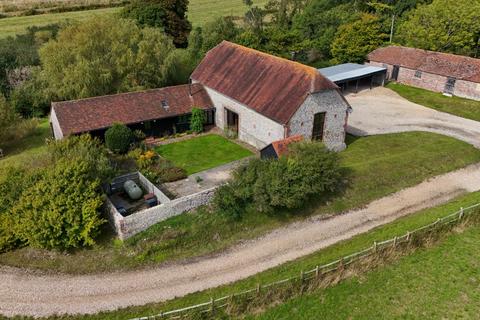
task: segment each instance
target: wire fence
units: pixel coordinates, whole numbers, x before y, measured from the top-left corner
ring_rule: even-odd
[[[480,208],[480,203],[464,208],[438,219],[436,221],[387,240],[379,242],[375,242],[369,247],[336,260],[322,265],[318,265],[313,269],[305,271],[301,271],[298,275],[273,282],[265,284],[259,284],[254,288],[215,299],[211,298],[209,301],[179,309],[163,312],[153,315],[129,319],[133,320],[170,319],[178,319],[194,312],[201,314],[223,309],[230,305],[234,299],[243,297],[247,298],[253,295],[257,295],[264,290],[269,289],[271,290],[288,283],[299,282],[302,284],[314,279],[318,280],[335,271],[342,269],[351,264],[371,256],[388,248],[398,249],[401,244],[409,243],[418,234],[437,229],[441,227],[458,223],[466,217],[479,212],[476,208]]]

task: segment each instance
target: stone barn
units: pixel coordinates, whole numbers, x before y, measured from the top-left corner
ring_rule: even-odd
[[[215,107],[216,125],[220,128],[234,133],[240,139],[260,149],[275,141],[295,135],[301,135],[306,139],[322,140],[328,148],[334,150],[341,150],[345,148],[345,128],[351,108],[339,91],[339,87],[318,72],[315,68],[264,53],[229,42],[224,41],[208,52],[191,76],[192,83],[201,83],[209,95]]]
[[[297,135],[309,140],[313,139],[322,141],[329,149],[338,151],[345,148],[345,132],[350,106],[341,93],[337,85],[325,77],[314,68],[228,42],[224,41],[208,52],[191,76],[191,84],[70,101],[52,103],[50,122],[55,138],[60,139],[69,135],[88,133],[102,138],[106,130],[114,123],[123,123],[134,129],[143,130],[148,136],[157,137],[188,130],[191,111],[195,107],[205,110],[208,125],[215,125],[260,150],[273,142]]]
[[[382,66],[388,68],[388,78],[397,82],[438,92],[476,100],[480,100],[480,59],[457,55],[430,51],[419,49],[395,46],[382,47],[375,50],[368,55],[368,64],[375,66]]]

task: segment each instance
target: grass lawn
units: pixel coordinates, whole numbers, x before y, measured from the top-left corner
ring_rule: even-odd
[[[286,303],[273,308],[258,316],[246,317],[246,319],[368,319],[478,319],[480,312],[480,271],[479,267],[480,253],[478,246],[480,239],[480,226],[467,227],[463,233],[451,234],[439,244],[433,247],[420,249],[389,265],[347,280],[335,286],[293,299]]]
[[[252,152],[238,145],[219,135],[211,134],[192,138],[187,140],[156,147],[155,150],[162,156],[172,161],[177,166],[185,169],[188,175],[212,168],[240,159],[253,155]]]
[[[478,262],[480,258],[478,247],[480,240],[480,227],[470,227],[464,234],[449,236],[447,240],[433,248],[420,250],[410,256],[404,257],[396,263],[361,277],[348,280],[336,286],[288,303],[268,311],[260,317],[269,319],[316,319],[321,315],[320,319],[415,319],[452,319],[456,318],[473,319],[480,311]],[[463,207],[480,202],[480,191],[462,196],[446,204],[418,212],[321,250],[311,255],[276,267],[235,283],[192,294],[164,303],[157,303],[86,316],[65,316],[54,319],[125,319],[150,315],[207,301],[212,297],[219,297],[255,287],[257,283],[266,283],[293,276],[297,276],[301,270],[307,270],[370,246],[375,241],[385,240],[432,222]],[[409,313],[401,318],[400,312]],[[438,302],[446,305],[439,306]]]
[[[30,267],[72,273],[102,272],[131,269],[158,264],[162,262],[202,255],[222,250],[244,239],[253,238],[286,224],[312,214],[333,213],[360,207],[376,199],[406,187],[417,184],[429,177],[457,169],[480,161],[480,151],[465,143],[452,138],[430,133],[411,132],[358,138],[349,137],[348,148],[340,154],[343,166],[350,171],[349,178],[350,184],[343,194],[329,199],[316,199],[304,210],[297,212],[279,212],[273,216],[248,211],[240,222],[232,222],[222,216],[205,211],[177,216],[155,225],[123,243],[112,239],[107,233],[94,248],[75,251],[68,254],[25,248],[0,255],[0,263],[15,266]],[[463,154],[456,158],[455,154]]]
[[[473,120],[480,121],[480,101],[473,100],[452,96],[454,97],[447,97],[440,93],[433,92],[426,90],[405,85],[391,82],[386,87],[393,90],[403,97],[410,101],[439,111],[448,113]]]
[[[15,17],[0,19],[0,38],[11,36],[24,32],[30,26],[42,26],[67,20],[67,19],[79,21],[87,19],[97,15],[113,14],[120,11],[120,8],[106,8],[93,10],[57,13],[29,16]],[[188,15],[189,19],[194,26],[201,26],[217,17],[227,15],[242,16],[247,8],[241,0],[190,0]],[[262,7],[268,0],[258,0],[253,3]]]
[[[27,165],[37,157],[46,152],[45,139],[52,137],[51,136],[48,119],[41,119],[39,125],[34,134],[4,148],[5,157],[0,159],[0,168],[8,166],[14,166]]]

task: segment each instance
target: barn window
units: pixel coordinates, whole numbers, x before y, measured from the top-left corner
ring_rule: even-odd
[[[421,78],[422,76],[422,72],[418,70],[415,72],[415,77],[417,78]]]

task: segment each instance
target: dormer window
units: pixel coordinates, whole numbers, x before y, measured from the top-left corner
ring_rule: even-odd
[[[166,100],[162,100],[161,103],[162,106],[167,112],[169,108],[168,102]]]

